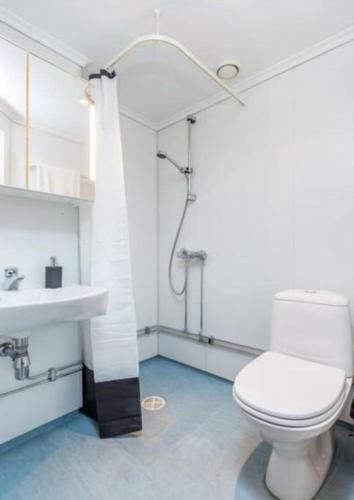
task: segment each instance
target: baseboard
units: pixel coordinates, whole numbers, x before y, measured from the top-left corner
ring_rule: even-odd
[[[159,348],[158,353],[162,356],[215,375],[233,381],[237,373],[247,364],[254,359],[254,355],[250,354],[208,345],[203,343],[198,343],[185,338],[181,338],[161,332],[159,334]]]
[[[140,362],[150,358],[152,358],[158,355],[158,337],[156,331],[151,333],[138,335],[138,344],[139,360]]]

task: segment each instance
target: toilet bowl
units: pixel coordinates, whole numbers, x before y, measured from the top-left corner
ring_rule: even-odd
[[[349,305],[346,297],[330,292],[290,290],[278,293],[274,298],[271,334],[271,350],[261,355],[240,371],[233,386],[233,396],[252,426],[272,448],[265,477],[266,485],[273,495],[282,500],[309,500],[314,497],[326,478],[333,457],[334,447],[333,427],[345,404],[352,384],[353,360],[352,337]]]

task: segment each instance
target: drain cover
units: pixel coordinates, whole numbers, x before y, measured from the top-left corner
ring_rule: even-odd
[[[152,411],[156,411],[161,409],[166,405],[166,401],[163,397],[159,396],[151,396],[144,398],[142,402],[142,407],[146,410]]]

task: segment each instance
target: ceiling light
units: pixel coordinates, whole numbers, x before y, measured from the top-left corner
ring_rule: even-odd
[[[239,66],[236,64],[232,62],[224,62],[218,67],[216,72],[218,77],[221,79],[226,80],[230,80],[234,78],[238,75],[239,71]]]

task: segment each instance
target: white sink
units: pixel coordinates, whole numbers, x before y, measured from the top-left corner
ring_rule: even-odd
[[[0,291],[0,335],[15,338],[30,336],[36,329],[50,324],[87,319],[105,314],[108,300],[108,293],[107,289],[85,286],[72,286],[54,289],[33,289],[14,291]]]

